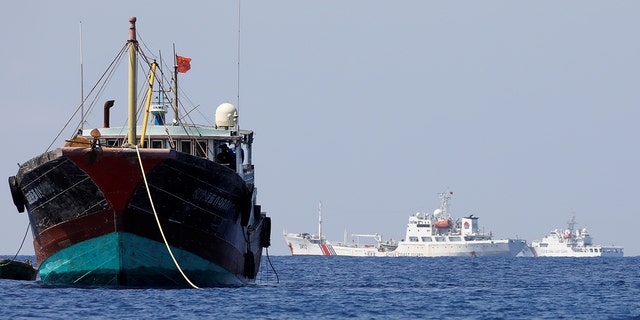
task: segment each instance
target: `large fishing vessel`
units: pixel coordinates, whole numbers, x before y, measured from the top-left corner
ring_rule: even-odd
[[[290,251],[291,255],[322,256],[377,256],[395,249],[397,245],[393,238],[383,242],[381,234],[352,234],[352,241],[348,243],[345,233],[345,238],[342,242],[338,241],[330,241],[326,239],[322,232],[322,203],[319,203],[318,212],[318,234],[300,233],[284,233],[285,241]]]
[[[609,246],[593,245],[591,236],[586,228],[576,229],[575,215],[572,215],[570,219],[567,223],[567,228],[563,230],[556,229],[552,231],[546,236],[540,240],[533,241],[531,244],[531,250],[535,256],[542,257],[623,257],[623,247],[615,246]]]
[[[253,131],[239,129],[237,109],[229,103],[223,103],[215,111],[215,125],[189,125],[179,114],[177,76],[190,68],[190,59],[175,55],[170,90],[165,90],[162,77],[154,86],[158,63],[143,52],[136,39],[136,17],[131,17],[129,38],[111,66],[126,58],[129,64],[128,127],[113,127],[109,126],[109,110],[114,104],[113,99],[104,104],[104,128],[82,129],[84,118],[64,146],[44,153],[21,164],[17,175],[8,178],[13,200],[19,212],[27,210],[34,238],[34,246],[41,282],[50,285],[80,285],[99,286],[176,287],[236,286],[254,281],[260,265],[263,248],[270,246],[270,220],[258,205],[252,160]],[[142,66],[149,66],[146,99],[138,105],[136,81],[138,60]],[[173,109],[174,121],[167,123],[164,118],[169,109]],[[155,91],[159,96],[158,104],[151,106],[151,96]],[[141,125],[137,120],[137,113],[145,114]],[[147,126],[149,114],[153,119],[153,125]],[[87,97],[82,101],[96,101]]]
[[[485,234],[480,230],[477,217],[473,215],[454,220],[449,213],[449,202],[453,192],[440,193],[441,205],[433,214],[425,213],[417,213],[409,217],[405,239],[398,242],[392,240],[383,243],[381,237],[377,237],[376,244],[366,246],[328,241],[322,236],[320,219],[318,235],[311,235],[307,233],[297,234],[285,234],[285,239],[292,255],[329,255],[393,257],[404,256],[427,257],[454,256],[487,256],[522,257],[533,256],[525,240],[517,239],[494,239],[491,233]]]

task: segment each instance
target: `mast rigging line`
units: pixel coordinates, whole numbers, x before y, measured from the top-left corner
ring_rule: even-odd
[[[127,48],[126,45],[118,58],[117,64],[114,68],[111,64],[109,68],[110,72],[108,79],[104,81],[100,91],[94,98],[91,105],[91,111],[98,101],[107,85],[111,80],[117,69],[124,59]],[[151,65],[148,58],[140,50],[140,54],[144,56],[143,57],[144,63],[140,60],[138,60],[138,63],[142,69],[143,75],[147,78],[149,77],[150,73],[146,67]],[[138,104],[136,107],[136,118],[143,112],[145,100],[143,99],[138,99]],[[142,86],[136,94],[139,98],[145,96],[145,92],[149,88]],[[124,118],[124,123],[120,126],[121,128],[120,134],[123,134],[127,129],[127,123],[128,119]],[[143,64],[147,63],[147,65]]]
[[[50,144],[46,149],[45,152],[47,152],[51,149],[53,145],[60,137],[78,113],[79,111],[81,114],[81,122],[76,127],[73,134],[77,134],[78,130],[83,129],[85,114],[90,114],[94,108],[98,100],[102,95],[107,85],[113,77],[115,73],[123,59],[127,50],[129,42],[126,42],[108,66],[105,71],[97,81],[87,95],[83,97],[80,104],[69,118],[65,124],[58,133],[52,140]],[[84,109],[84,104],[92,95],[93,97],[86,111]],[[145,59],[145,63],[149,61],[148,56],[141,50],[139,50]]]
[[[162,67],[159,68],[161,81],[157,81],[159,87],[161,92],[171,92],[171,90],[165,87],[164,83],[170,83],[170,80],[166,77]],[[138,45],[138,50],[142,59],[147,65],[151,64],[150,60],[157,61],[156,55],[148,54]],[[139,99],[141,101],[137,107],[136,114],[138,116],[145,110],[144,103],[144,99]],[[175,110],[185,106],[179,99],[177,109],[172,99],[168,99],[168,104]],[[194,122],[190,115],[191,110],[184,115],[178,120],[182,123],[185,118],[189,119],[190,123],[194,123]],[[193,105],[193,103],[187,94],[178,87],[176,88],[182,92],[182,97],[186,97],[187,101]],[[182,127],[186,136],[193,138],[196,138],[187,129],[184,125]],[[202,135],[197,126],[190,126],[201,137]],[[145,72],[145,76],[148,78],[151,72],[146,72],[147,68],[143,68],[143,72]],[[214,156],[214,150],[210,150],[211,156]],[[143,94],[142,88],[138,96]],[[167,123],[165,121],[164,127],[168,127]],[[200,106],[198,105],[193,108],[196,109]],[[141,66],[147,67],[144,65],[140,62]],[[169,69],[172,67],[165,65]],[[200,147],[197,143],[195,147]],[[206,151],[201,149],[202,152]],[[146,45],[143,46],[148,48]]]
[[[163,80],[157,82],[162,92],[171,92],[171,88],[166,88],[164,84],[166,83],[170,83],[171,81],[165,74],[163,71],[164,68],[171,69],[171,66],[164,64],[164,66],[159,68],[160,72],[160,76],[159,78]],[[189,105],[195,105],[191,100],[184,90],[181,89],[181,87],[177,87],[182,98],[181,100],[178,101],[178,109],[186,110],[185,105],[182,101],[182,99],[185,99],[189,102]],[[154,55],[149,55],[139,47],[138,49],[141,55],[147,64],[150,65],[150,60],[159,60]],[[193,123],[192,118],[188,117],[188,113],[180,118],[180,121],[187,118]],[[167,103],[172,107],[176,107],[170,98]],[[197,106],[193,109],[195,109],[199,106]],[[164,60],[160,60],[162,62]],[[146,45],[143,46],[147,47]]]
[[[82,99],[79,105],[53,139],[44,152],[48,152],[69,126],[78,113],[81,113],[81,120],[73,131],[73,135],[77,135],[79,130],[83,128],[86,114],[91,114],[100,98],[106,89],[107,85],[113,78],[119,66],[123,61],[128,48],[129,42],[127,41],[120,50],[88,93]],[[150,75],[145,65],[150,65],[150,61],[155,59],[155,55],[146,53],[148,52],[141,47],[148,48],[140,36],[140,41],[144,46],[138,46],[138,51],[142,58],[139,63],[146,78]],[[171,92],[164,84],[171,81],[163,71],[163,68],[159,68],[161,81],[157,82],[161,92]],[[135,114],[139,115],[143,112],[144,102],[142,98]],[[193,103],[185,92],[178,88],[182,93],[184,99],[193,105]],[[193,120],[188,112],[179,120],[188,119],[193,122]],[[143,88],[137,96],[142,96]],[[90,101],[89,105],[85,107],[85,102]],[[172,105],[171,98],[167,102]],[[183,107],[182,99],[179,103]],[[196,131],[199,129],[194,127]],[[185,132],[190,136],[189,132]]]
[[[102,85],[89,107],[87,113],[89,113],[93,108],[100,94],[104,89],[106,82],[113,76],[114,64],[118,64],[121,60],[124,52],[126,52],[126,44],[120,51],[117,55],[112,61],[107,69],[92,88],[83,101],[87,100],[87,98],[91,96],[102,82]],[[50,144],[45,151],[46,153],[50,150],[53,145],[66,129],[74,118],[80,112],[83,107],[83,103],[81,103],[76,109],[74,113],[70,117],[63,127],[58,133],[52,140]],[[80,128],[80,124],[76,128],[75,133]]]
[[[23,238],[19,247],[16,253],[12,259],[5,264],[0,264],[0,266],[4,266],[9,264],[11,261],[15,261],[15,260],[19,254],[25,242],[31,223],[29,222],[25,231]],[[38,268],[39,270],[39,265]]]

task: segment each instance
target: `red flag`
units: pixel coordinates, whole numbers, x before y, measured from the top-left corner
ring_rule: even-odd
[[[178,67],[177,71],[181,73],[186,73],[191,68],[190,63],[192,59],[190,58],[185,57],[177,55],[176,57],[177,59],[177,67]]]

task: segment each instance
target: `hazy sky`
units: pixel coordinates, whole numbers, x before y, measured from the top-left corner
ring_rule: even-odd
[[[323,203],[324,232],[329,239],[342,240],[345,233],[380,233],[386,238],[403,239],[409,214],[437,209],[439,192],[454,191],[450,209],[455,217],[473,213],[480,218],[481,228],[497,237],[517,237],[532,241],[565,224],[573,212],[579,225],[588,227],[595,243],[624,246],[626,256],[640,255],[636,226],[640,225],[638,123],[640,116],[640,1],[330,1],[282,1],[242,0],[238,15],[238,1],[36,1],[6,2],[0,21],[3,69],[0,76],[5,122],[1,128],[5,143],[0,169],[5,179],[17,173],[17,165],[45,151],[81,101],[80,29],[86,94],[127,40],[128,16],[137,16],[139,38],[148,51],[170,58],[174,43],[178,54],[192,58],[191,70],[179,78],[184,95],[198,109],[192,113],[197,123],[212,123],[216,106],[226,101],[239,105],[241,127],[256,131],[254,154],[259,201],[273,220],[271,255],[288,254],[282,232],[317,232],[318,201]],[[6,181],[1,189],[0,255],[16,253],[28,224],[27,215],[16,212]],[[125,123],[126,82],[116,83],[102,100],[115,99],[111,123]],[[89,114],[86,127],[101,127],[102,113]],[[20,254],[33,254],[31,232]],[[67,129],[55,145],[73,133]],[[126,79],[126,69],[113,81]]]

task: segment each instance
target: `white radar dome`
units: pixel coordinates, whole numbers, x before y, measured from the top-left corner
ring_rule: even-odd
[[[433,215],[435,216],[439,216],[442,212],[442,209],[439,208],[435,210],[434,211]]]
[[[221,103],[217,108],[215,114],[215,121],[217,126],[224,127],[230,127],[234,126],[237,118],[237,109],[233,104],[229,103]]]
[[[153,114],[166,114],[168,109],[167,105],[163,104],[154,104],[150,106],[150,112]]]

